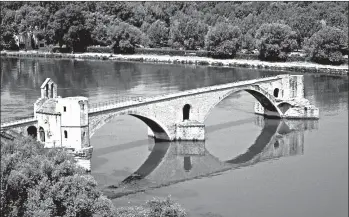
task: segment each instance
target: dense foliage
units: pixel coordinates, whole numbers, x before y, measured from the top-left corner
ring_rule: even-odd
[[[1,143],[1,216],[91,216],[95,215],[104,216],[113,216],[114,208],[110,200],[103,196],[97,188],[97,184],[92,176],[86,174],[80,167],[76,166],[75,162],[66,152],[56,149],[44,150],[43,145],[28,138],[16,141],[16,142]]]
[[[116,25],[111,26],[109,30],[108,35],[110,40],[113,44],[112,45],[113,48],[115,53],[134,53],[134,48],[135,50],[136,45],[141,45],[141,44],[145,45],[147,44],[147,40],[145,38],[144,34],[136,27],[126,23],[122,22],[121,22]]]
[[[256,35],[257,45],[259,52],[260,59],[264,60],[273,61],[286,60],[288,53],[296,49],[297,45],[296,34],[288,25],[275,23],[269,24],[263,24],[257,31]]]
[[[163,199],[155,198],[151,200],[147,201],[147,202],[145,206],[123,207],[117,209],[117,216],[120,217],[142,217],[146,216],[151,217],[162,217],[160,216],[169,217],[186,217],[187,215],[185,211],[179,204],[175,202],[169,197],[165,198],[167,199]]]
[[[230,25],[231,24],[225,23],[219,23],[211,29],[209,31],[206,38],[205,42],[207,51],[209,51],[213,57],[225,58],[234,57],[236,53],[240,48],[241,44],[241,31],[239,27]]]
[[[87,174],[82,168],[77,166],[73,158],[63,150],[57,149],[44,149],[43,145],[30,138],[23,138],[13,141],[6,140],[1,139],[1,161],[0,216],[34,216],[38,217],[59,216],[68,216],[87,217],[97,216],[101,217],[122,216],[162,216],[185,217],[186,213],[182,207],[170,198],[163,199],[155,198],[149,201],[145,205],[134,207],[120,207],[115,209],[111,201],[104,196],[97,188],[97,184],[93,177]]]
[[[305,42],[315,34],[325,27],[334,27],[346,33],[348,32],[348,2],[1,2],[1,48],[12,49],[16,48],[13,36],[25,31],[32,32],[40,38],[45,39],[46,44],[59,45],[67,45],[74,51],[83,51],[90,45],[114,46],[116,52],[133,52],[135,47],[170,47],[175,49],[196,50],[210,49],[215,56],[233,56],[235,52],[242,48],[251,51],[259,45],[256,40],[261,27],[277,23],[278,27],[275,34],[285,34],[290,40],[287,48],[277,42],[264,42],[260,48],[265,52],[261,57],[272,60],[283,59],[288,51],[294,48],[294,41],[297,41],[297,49],[304,49]],[[241,33],[241,38],[237,40],[229,36],[236,36],[237,27]],[[335,60],[340,53],[332,52]],[[221,34],[220,39],[214,38],[214,34]],[[220,29],[224,23],[230,28]],[[269,36],[275,39],[279,35]],[[292,31],[292,37],[288,35]]]
[[[343,57],[343,53],[346,46],[347,48],[348,37],[347,33],[337,28],[331,27],[324,27],[314,34],[313,34],[311,38],[305,42],[305,48],[308,55],[313,61],[320,63],[340,64],[344,61]]]

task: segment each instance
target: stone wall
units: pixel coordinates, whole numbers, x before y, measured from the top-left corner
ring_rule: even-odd
[[[38,126],[37,131],[38,129],[38,136],[37,134],[38,141],[45,142],[45,147],[47,148],[60,147],[62,146],[61,137],[62,139],[61,130],[61,118],[59,115],[55,115],[36,113],[36,117],[38,121]],[[40,133],[41,128],[43,131],[43,133]]]
[[[9,125],[3,125],[2,123],[1,130],[5,132],[8,130],[15,131],[13,132],[19,133],[24,136],[27,136],[28,134],[28,132],[27,131],[29,127],[34,126],[37,130],[38,131],[38,124],[36,119],[32,118],[31,119],[25,120],[20,120],[15,122],[9,123],[7,124]]]

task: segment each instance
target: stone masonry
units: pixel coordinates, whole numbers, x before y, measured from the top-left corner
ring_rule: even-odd
[[[57,86],[51,79],[47,78],[41,87],[41,97],[34,103],[34,116],[24,120],[18,120],[1,124],[1,131],[11,130],[36,137],[38,141],[43,142],[47,148],[64,148],[69,150],[77,156],[79,160],[86,168],[90,168],[90,159],[92,152],[92,148],[89,143],[89,138],[101,127],[115,117],[122,115],[131,115],[143,121],[149,128],[155,140],[192,140],[205,140],[205,120],[213,108],[226,97],[238,91],[246,91],[256,98],[255,113],[270,117],[291,119],[296,118],[319,119],[319,110],[304,98],[304,92],[303,75],[281,75],[270,77],[207,87],[154,97],[142,98],[140,97],[124,101],[117,100],[96,107],[89,104],[86,97],[79,96],[62,98],[57,95]]]

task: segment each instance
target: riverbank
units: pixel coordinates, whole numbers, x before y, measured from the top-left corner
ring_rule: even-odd
[[[188,56],[151,55],[140,54],[126,55],[119,54],[97,53],[79,53],[75,54],[67,53],[52,53],[36,51],[1,51],[1,56],[16,57],[30,57],[53,58],[85,59],[107,60],[120,61],[128,61],[151,62],[159,63],[180,64],[189,64],[202,65],[215,66],[232,67],[255,68],[261,69],[280,70],[295,71],[305,73],[321,73],[337,75],[348,75],[348,65],[346,64],[338,66],[328,65],[324,65],[308,62],[268,62],[257,60],[226,59],[215,59],[206,57]]]

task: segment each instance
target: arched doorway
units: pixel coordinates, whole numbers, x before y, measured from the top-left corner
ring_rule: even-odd
[[[28,135],[33,137],[34,138],[38,137],[37,136],[37,128],[34,126],[29,126],[27,129],[27,131]]]
[[[43,128],[41,126],[39,129],[39,133],[40,137],[39,137],[41,142],[45,142],[45,132]]]
[[[188,104],[186,104],[185,106],[184,104],[183,111],[183,122],[185,120],[189,120],[190,108],[192,107]]]

